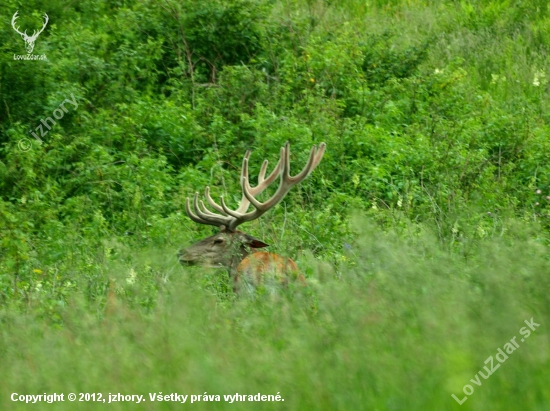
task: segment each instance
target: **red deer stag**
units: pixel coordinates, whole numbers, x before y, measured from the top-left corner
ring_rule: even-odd
[[[248,163],[251,152],[247,151],[243,160],[240,181],[242,192],[242,200],[236,211],[228,208],[222,196],[219,205],[211,198],[209,186],[205,190],[206,200],[217,213],[208,210],[202,200],[198,201],[198,192],[194,195],[192,212],[189,197],[186,202],[186,213],[194,222],[220,227],[220,232],[181,250],[178,254],[179,261],[184,265],[199,265],[205,267],[224,267],[228,269],[233,283],[233,291],[238,292],[244,288],[252,290],[270,281],[285,285],[290,277],[306,283],[293,260],[276,254],[258,251],[259,248],[267,247],[268,244],[236,229],[240,224],[257,219],[281,201],[293,186],[305,179],[320,163],[326,147],[325,143],[315,146],[311,150],[307,164],[299,174],[293,177],[290,174],[290,151],[288,142],[281,149],[278,164],[266,179],[268,161],[264,160],[259,173],[257,187],[251,187],[249,181]],[[280,184],[274,195],[263,203],[255,199],[279,176]],[[251,203],[254,208],[251,212],[247,212]]]

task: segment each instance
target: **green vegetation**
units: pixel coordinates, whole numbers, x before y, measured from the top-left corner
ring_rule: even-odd
[[[550,179],[549,98],[550,6],[543,0],[370,0],[203,0],[83,0],[75,2],[5,0],[0,9],[0,145],[0,409],[161,409],[418,410],[549,410],[550,390],[545,378],[549,368]],[[311,146],[324,140],[328,148],[321,165],[276,208],[242,229],[272,245],[269,250],[293,257],[308,278],[309,287],[240,299],[233,295],[225,272],[178,266],[176,250],[215,231],[191,222],[184,213],[185,198],[208,185],[235,206],[240,199],[239,168],[244,151],[252,147],[251,174],[256,175],[264,157],[274,162],[284,141],[290,141],[295,170],[303,165]],[[30,405],[9,400],[12,394],[89,392],[145,395],[145,405],[72,403]],[[24,42],[8,23],[17,10],[20,30],[39,30],[45,11],[50,23],[37,39],[33,54],[46,54],[47,60],[15,60],[13,55],[26,54]],[[472,382],[487,360],[515,336],[520,347],[480,386]],[[149,393],[221,394],[221,402],[151,403]],[[223,394],[281,394],[285,403],[224,404]],[[49,131],[42,122],[73,95],[76,101]],[[541,326],[522,342],[519,331],[531,317]],[[450,395],[463,398],[466,383],[475,390],[461,406]]]

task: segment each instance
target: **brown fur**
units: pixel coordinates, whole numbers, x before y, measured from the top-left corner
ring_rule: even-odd
[[[202,240],[180,251],[178,257],[181,264],[186,265],[195,265],[212,268],[228,268],[233,284],[233,288],[236,293],[245,288],[255,288],[273,283],[286,286],[289,280],[297,279],[300,283],[305,284],[305,279],[299,271],[295,262],[291,259],[267,252],[258,251],[258,249],[269,246],[254,237],[239,231],[231,233],[224,230],[219,233]]]
[[[267,283],[274,283],[274,285],[280,285],[287,286],[290,280],[298,280],[301,284],[305,285],[305,278],[300,272],[296,264],[292,259],[272,253],[259,251],[251,254],[241,261],[236,270],[236,275],[234,280],[236,289],[239,290],[246,284],[252,285],[255,288],[268,285]]]

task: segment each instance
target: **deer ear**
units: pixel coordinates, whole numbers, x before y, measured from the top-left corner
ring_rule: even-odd
[[[269,245],[259,240],[256,239],[249,245],[254,248],[259,248],[268,247]]]
[[[259,248],[268,247],[269,245],[249,235],[247,235],[245,244],[253,248]]]

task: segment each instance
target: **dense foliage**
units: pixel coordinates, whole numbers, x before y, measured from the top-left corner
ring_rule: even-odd
[[[514,409],[502,397],[511,396],[526,409],[548,409],[550,392],[540,379],[548,365],[548,251],[550,223],[550,133],[549,96],[550,6],[543,0],[377,0],[373,1],[283,0],[82,0],[75,2],[5,0],[0,6],[0,175],[0,349],[7,370],[0,385],[13,384],[19,391],[126,391],[130,394],[174,390],[226,393],[249,390],[282,391],[288,409],[359,409],[455,409],[451,393],[458,395],[486,359],[532,317],[544,324],[522,348],[461,407],[468,409]],[[270,250],[295,257],[313,285],[307,292],[242,302],[231,294],[226,272],[182,269],[176,262],[177,249],[214,231],[191,222],[184,213],[185,198],[208,185],[235,205],[240,200],[239,169],[243,153],[252,147],[251,174],[256,175],[264,157],[273,164],[284,141],[290,141],[295,170],[304,164],[311,146],[324,140],[328,148],[320,167],[269,214],[243,228],[273,245]],[[33,53],[47,55],[47,60],[15,60],[14,55],[25,54],[24,42],[8,23],[18,10],[18,25],[29,33],[40,28],[45,11],[50,21],[38,38]],[[2,410],[18,407],[8,399],[12,391],[0,387]],[[53,360],[61,371],[34,375]],[[530,398],[508,390],[518,386],[531,387]],[[48,123],[66,99],[62,118]],[[74,379],[64,375],[69,368],[81,376]],[[335,377],[323,375],[334,367]],[[106,364],[116,361],[120,371]]]

